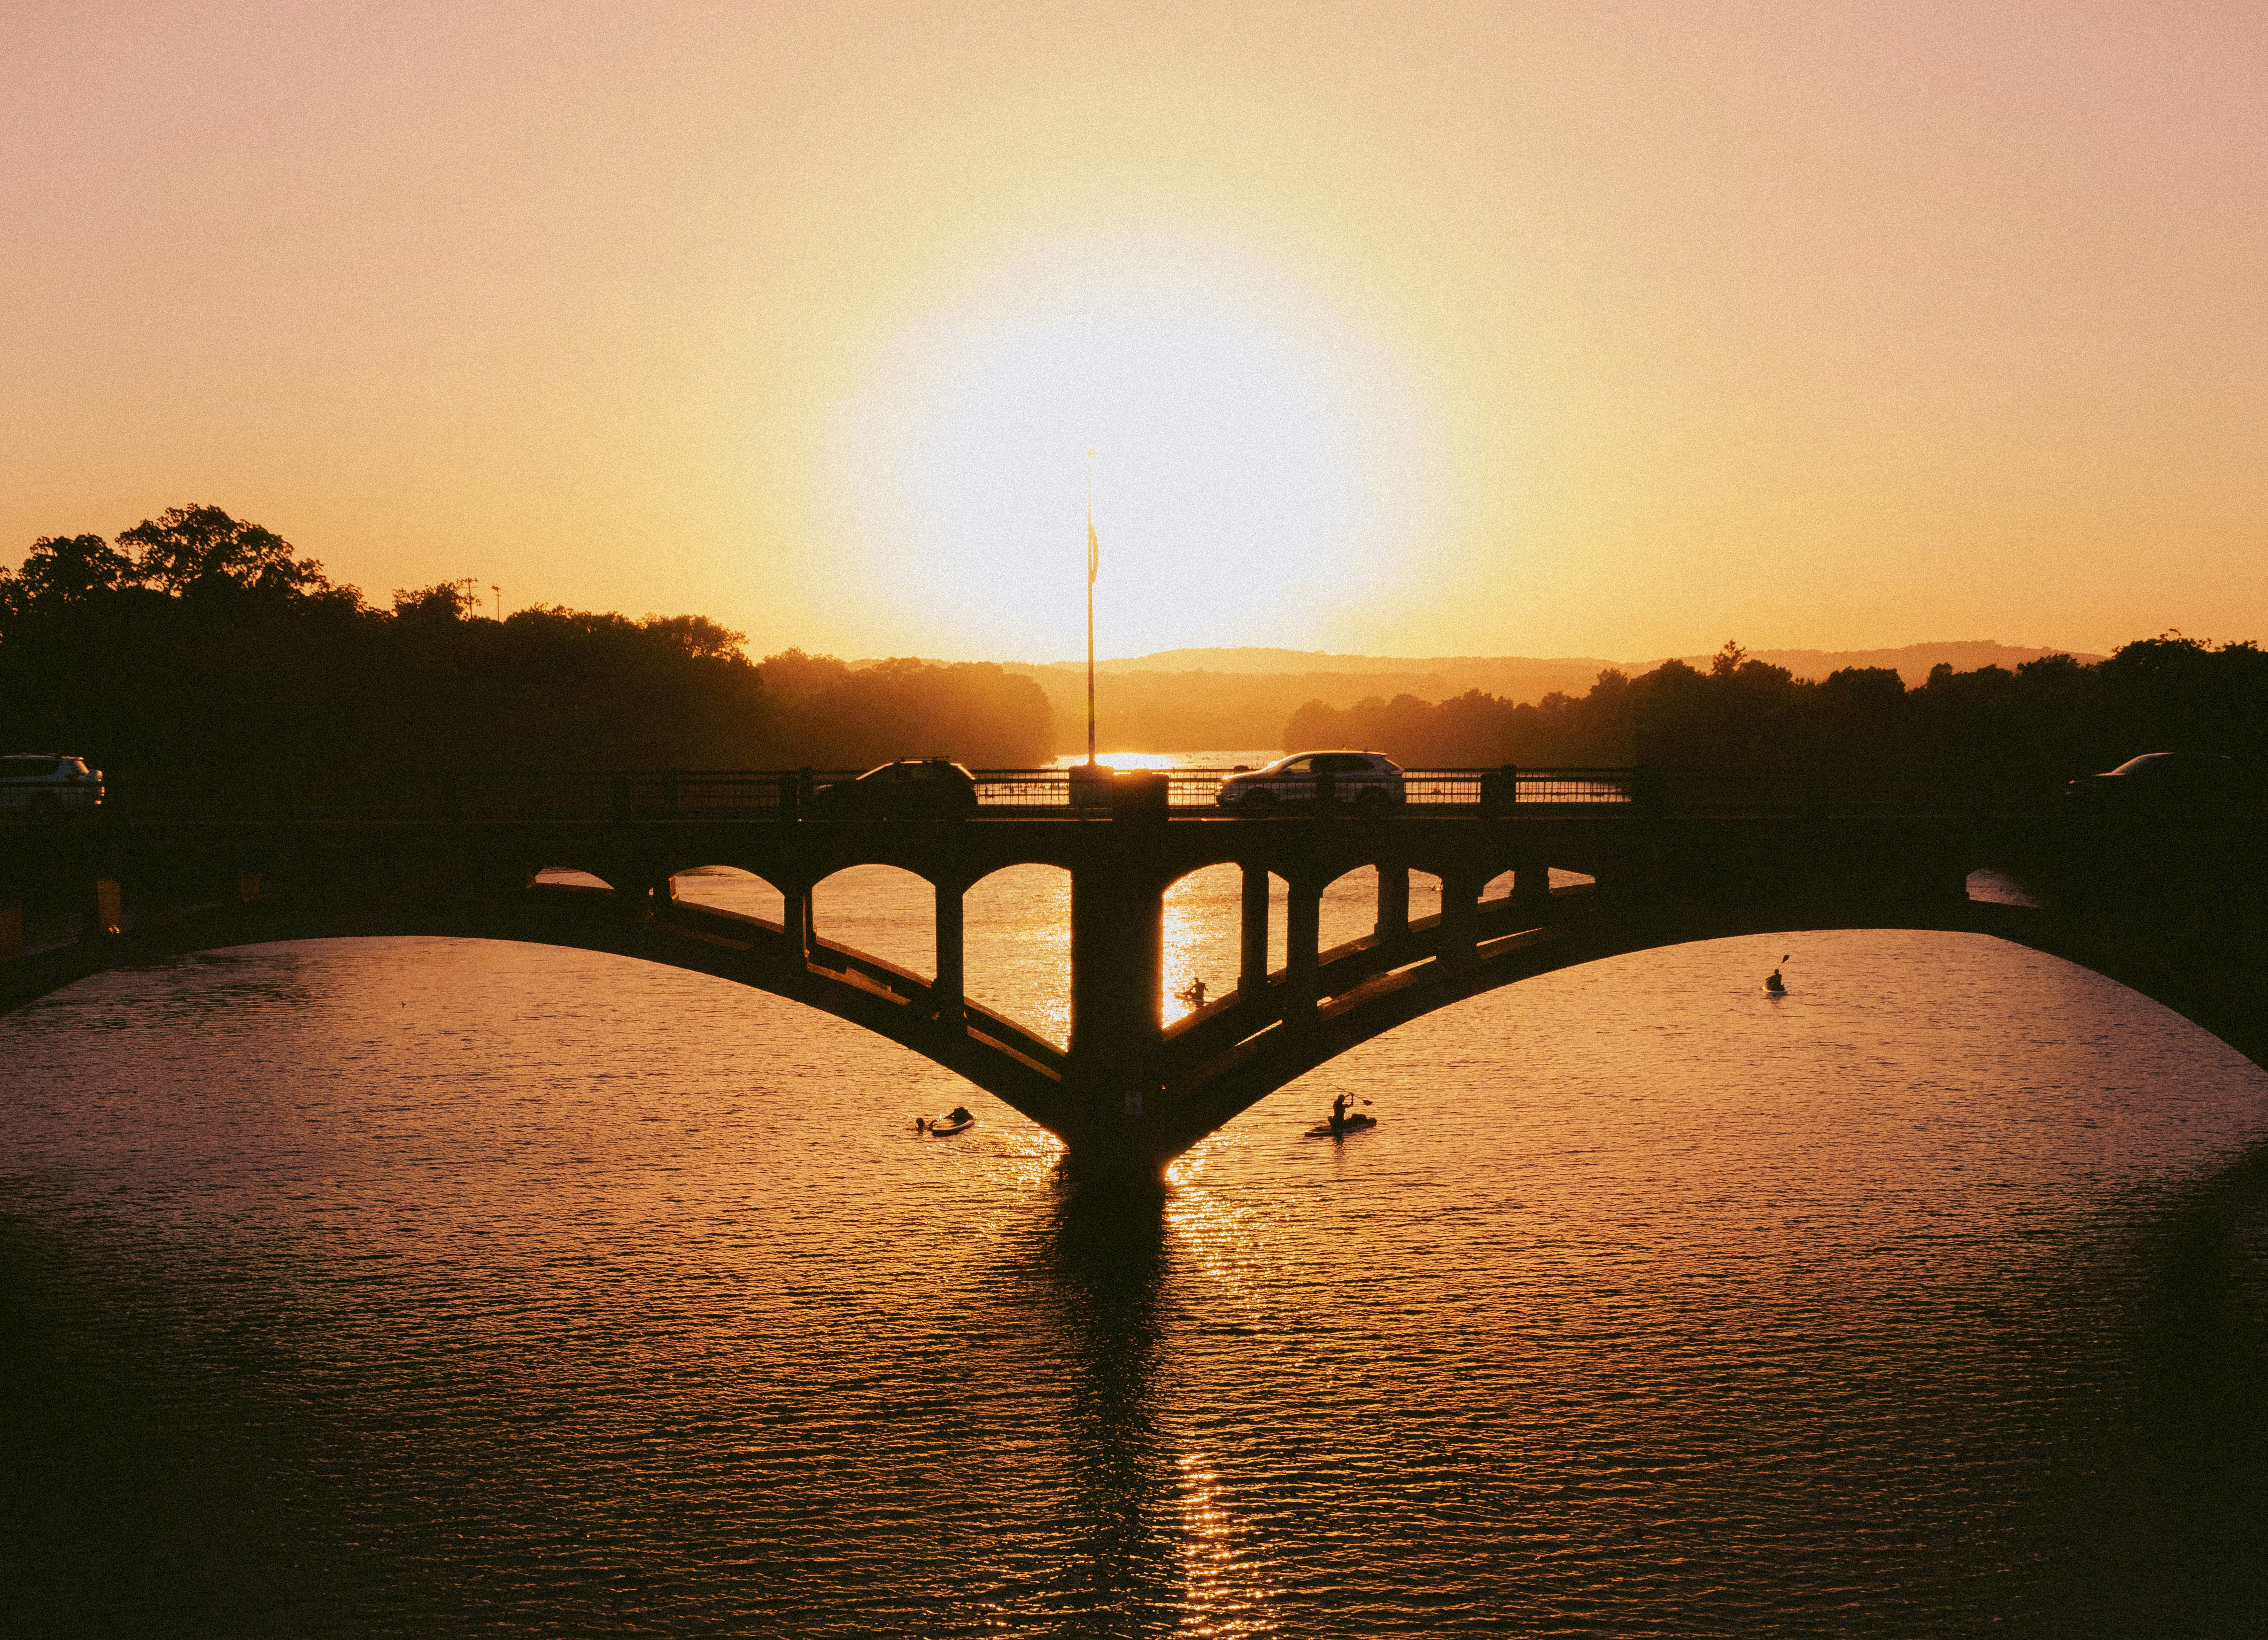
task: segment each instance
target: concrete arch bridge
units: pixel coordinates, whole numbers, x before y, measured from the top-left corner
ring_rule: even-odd
[[[926,1055],[1065,1139],[1074,1155],[1104,1164],[1153,1168],[1307,1070],[1408,1020],[1485,990],[1611,955],[1730,934],[1876,927],[1985,932],[2058,955],[2143,990],[2268,1065],[2268,990],[2262,988],[2259,816],[2223,817],[2182,837],[1937,802],[1893,806],[1775,801],[1683,806],[1655,802],[1476,802],[1380,814],[1340,813],[1328,805],[1253,821],[1149,805],[1096,812],[1035,805],[962,819],[817,820],[784,805],[756,817],[676,809],[554,817],[542,813],[192,816],[115,812],[0,831],[0,1012],[102,969],[173,952],[306,937],[425,933],[530,941],[635,957],[711,974],[809,1004]],[[1067,1048],[967,998],[963,903],[969,886],[1005,866],[1063,867],[1071,879],[1071,1026]],[[1226,864],[1242,872],[1237,985],[1169,1027],[1161,1023],[1164,894],[1186,874]],[[869,864],[912,871],[934,891],[935,969],[928,979],[814,932],[812,889],[836,871]],[[681,901],[674,878],[718,864],[751,871],[781,891],[777,922]],[[1375,918],[1363,937],[1323,949],[1319,908],[1328,885],[1363,866],[1377,869]],[[2016,867],[2046,887],[2053,909],[1971,902],[1965,883],[1984,866]],[[79,912],[77,938],[30,950],[24,934],[63,907]],[[1285,883],[1286,962],[1270,969],[1270,878]],[[1440,912],[1410,916],[1411,872],[1440,879]],[[604,887],[538,881],[556,867],[586,872]],[[1589,875],[1592,884],[1552,891],[1552,866]],[[1509,872],[1511,893],[1482,897]]]

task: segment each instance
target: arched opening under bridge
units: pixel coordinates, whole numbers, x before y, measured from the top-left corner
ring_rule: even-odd
[[[976,880],[962,895],[967,990],[969,1000],[1010,1018],[1059,1049],[1068,1046],[1071,1029],[1071,872],[1055,865],[1025,864],[1005,867]]]
[[[733,865],[707,864],[679,871],[670,880],[674,901],[779,925],[784,919],[784,898],[780,889],[762,876]]]
[[[926,981],[934,979],[937,970],[935,886],[927,879],[902,867],[882,864],[858,864],[840,869],[814,885],[811,899],[814,935],[887,962]]]

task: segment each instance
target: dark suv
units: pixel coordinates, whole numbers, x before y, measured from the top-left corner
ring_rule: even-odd
[[[103,800],[102,772],[91,768],[84,759],[74,755],[20,754],[0,756],[0,811],[16,811],[35,815],[69,809],[92,808]]]
[[[850,780],[834,782],[816,788],[811,800],[811,812],[817,817],[853,819],[942,818],[973,813],[979,805],[974,779],[968,769],[946,759],[899,761],[880,766]]]

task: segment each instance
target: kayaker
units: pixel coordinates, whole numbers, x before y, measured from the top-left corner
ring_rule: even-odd
[[[1334,1098],[1330,1119],[1330,1125],[1334,1134],[1344,1132],[1347,1101],[1344,1093]]]
[[[956,1106],[947,1117],[947,1125],[956,1125],[973,1119],[971,1114],[964,1107]]]

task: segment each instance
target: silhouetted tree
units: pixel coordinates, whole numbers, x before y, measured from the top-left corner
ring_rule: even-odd
[[[97,535],[40,538],[15,572],[0,570],[0,747],[82,752],[116,774],[196,770],[240,777],[261,768],[372,771],[454,768],[598,769],[853,765],[932,752],[993,764],[1038,761],[1048,750],[1048,708],[1036,685],[996,668],[895,661],[864,670],[792,651],[759,669],[740,650],[744,636],[701,614],[628,616],[558,608],[524,609],[502,621],[483,617],[471,581],[394,591],[389,609],[373,609],[272,532],[199,504],[173,510],[121,533],[115,547]]]
[[[1675,660],[1636,678],[1604,671],[1584,698],[1554,693],[1528,705],[1475,694],[1431,704],[1406,696],[1338,710],[1311,701],[1286,723],[1287,746],[1364,746],[1415,765],[1755,766],[2002,775],[2042,784],[2111,766],[2140,751],[2198,748],[2268,760],[2268,656],[2250,641],[2214,646],[2171,633],[2126,645],[2104,662],[2088,666],[2066,655],[1962,673],[1941,664],[1914,690],[1889,668],[1845,669],[1814,683],[1752,658],[1729,642],[1704,673]]]

